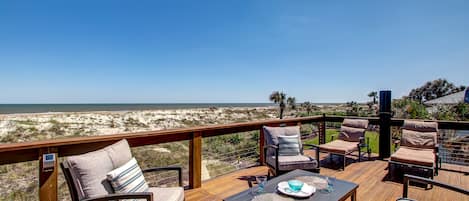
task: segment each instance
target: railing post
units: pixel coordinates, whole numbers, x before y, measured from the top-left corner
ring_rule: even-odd
[[[319,123],[318,130],[319,128],[319,144],[325,144],[326,132],[326,116],[324,112],[321,120]]]
[[[391,119],[392,115],[391,110],[391,91],[380,91],[379,99],[380,99],[379,105],[380,111],[379,118],[380,116],[380,124],[379,147],[379,158],[382,158],[381,159],[390,157],[391,153]]]
[[[264,155],[265,155],[264,151],[264,147],[265,139],[263,126],[261,126],[261,128],[259,132],[259,151],[260,155],[259,153],[260,160],[259,158],[260,165],[264,165]]]
[[[202,164],[202,133],[200,132],[194,132],[189,143],[189,186],[191,189],[196,188],[200,188],[201,186],[202,174],[201,170]]]
[[[38,157],[39,165],[39,200],[42,201],[57,201],[58,199],[58,187],[57,189],[58,183],[58,166],[57,149],[54,149],[44,148],[39,150],[39,159]],[[55,160],[54,164],[54,168],[50,171],[45,172],[44,170],[43,172],[43,154],[54,154]]]

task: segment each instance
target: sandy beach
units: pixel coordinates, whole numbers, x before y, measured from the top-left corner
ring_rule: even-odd
[[[0,143],[8,143],[23,142],[79,136],[106,135],[133,132],[198,126],[203,125],[220,124],[276,118],[278,114],[275,107],[213,107],[209,108],[173,109],[118,111],[72,112],[48,113],[18,114],[6,114],[0,115]],[[15,180],[15,185],[8,183],[0,182],[0,195],[5,196],[22,197],[26,199],[33,198],[38,192],[34,181],[37,181],[37,162],[27,162],[15,164],[0,166],[0,180],[4,181]],[[187,152],[173,152],[180,149],[187,149],[187,145],[183,141],[165,144],[134,148],[133,153],[139,160],[143,166],[154,166],[169,165],[165,163],[174,163],[186,166]],[[230,161],[219,161],[208,157],[204,161],[204,179],[210,178],[212,173],[227,167],[233,168]],[[62,176],[59,174],[60,186],[60,197],[64,200],[69,200],[68,192]],[[150,178],[150,182],[158,182]]]
[[[203,125],[219,124],[276,118],[276,107],[227,107],[215,108],[211,108],[175,109],[120,111],[73,112],[47,113],[19,114],[8,114],[0,115],[0,142],[5,143],[20,142],[78,136],[104,135],[133,132],[187,127]]]

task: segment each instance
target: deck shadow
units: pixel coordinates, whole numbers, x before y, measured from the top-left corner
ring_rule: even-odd
[[[321,168],[326,168],[339,171],[340,170],[342,170],[343,164],[343,157],[339,155],[336,155],[332,154],[334,155],[324,157],[319,161],[320,163]],[[371,158],[366,157],[362,157],[360,162],[358,159],[358,155],[352,155],[354,154],[350,155],[347,155],[345,164],[345,168],[350,165],[354,163],[357,163],[376,160],[377,158],[372,156]]]
[[[401,167],[395,167],[390,170],[389,170],[389,166],[384,169],[388,170],[387,174],[383,177],[381,181],[384,182],[392,182],[396,183],[403,184],[404,173],[405,174],[413,175],[426,178],[430,178],[430,176],[428,172],[415,168],[411,168],[403,166]],[[411,180],[410,185],[411,186],[422,188],[426,190],[430,190],[426,184],[421,183],[417,182],[412,182]]]

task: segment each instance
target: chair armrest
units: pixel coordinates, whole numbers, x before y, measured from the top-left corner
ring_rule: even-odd
[[[183,184],[182,179],[182,167],[178,166],[168,166],[166,167],[158,167],[150,168],[142,170],[143,173],[155,172],[160,171],[177,171],[178,173],[178,185],[182,187]]]
[[[279,147],[275,145],[266,145],[265,147],[264,145],[264,150],[270,149],[274,149],[274,150],[278,151]]]
[[[369,144],[365,143],[365,137],[359,137],[358,140],[359,142],[357,143],[361,146],[359,147],[364,147],[364,146]]]
[[[266,154],[268,149],[274,149],[275,151],[275,156],[277,157],[278,155],[279,147],[275,145],[266,145],[264,148],[264,154],[265,152],[264,157],[265,157],[268,155]]]
[[[178,166],[169,166],[165,167],[160,167],[148,168],[141,171],[144,173],[150,172],[161,171],[168,171],[173,170],[182,171],[182,167]]]
[[[278,161],[279,147],[275,145],[269,144],[264,147],[264,161],[267,162],[267,150],[269,149],[273,149],[275,150],[274,154],[275,152],[275,167],[277,171],[278,169]]]
[[[359,145],[360,149],[362,147],[369,147],[369,137],[366,137],[366,141],[365,142],[365,137],[360,137],[359,140]]]
[[[404,176],[403,197],[406,198],[407,198],[408,194],[408,191],[409,181],[415,181],[420,183],[431,184],[437,186],[453,191],[461,193],[467,195],[469,195],[469,191],[465,189],[458,187],[453,186],[426,178],[416,176],[412,175],[405,174]]]
[[[314,152],[316,153],[315,158],[318,162],[318,169],[320,166],[320,155],[319,157],[320,147],[318,145],[312,144],[305,144],[307,143],[301,145],[306,146],[308,146],[313,148],[317,151]]]
[[[359,137],[359,144],[361,145],[365,144],[365,138],[363,137]]]
[[[437,169],[436,169],[438,172],[438,168],[441,168],[441,160],[439,156],[439,144],[435,144],[434,148],[435,160],[435,165]]]
[[[125,199],[144,199],[148,201],[153,201],[153,193],[151,192],[134,192],[132,193],[119,193],[104,195],[92,198],[83,199],[82,201],[111,201]]]
[[[397,150],[397,149],[400,144],[401,140],[397,139],[393,139],[394,149]]]
[[[304,145],[302,146],[309,147],[307,146],[314,148],[315,149],[319,149],[319,146],[314,144],[309,144],[305,143],[301,145]]]

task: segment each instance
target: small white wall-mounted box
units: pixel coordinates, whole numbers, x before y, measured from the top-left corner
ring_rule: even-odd
[[[42,170],[43,172],[47,172],[54,171],[56,156],[55,158],[55,154],[43,154],[43,161],[42,159],[43,165]]]

